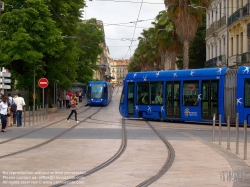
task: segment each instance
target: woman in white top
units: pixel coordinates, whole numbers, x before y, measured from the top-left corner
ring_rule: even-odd
[[[0,113],[2,125],[2,129],[1,132],[5,132],[7,130],[5,130],[7,123],[7,114],[11,113],[10,112],[8,108],[8,100],[9,100],[8,96],[3,96],[2,98],[2,102],[0,104]]]

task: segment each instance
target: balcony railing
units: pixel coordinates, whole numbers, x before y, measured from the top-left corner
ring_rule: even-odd
[[[232,25],[234,23],[240,19],[245,17],[249,15],[250,15],[250,10],[249,12],[250,8],[250,3],[247,4],[243,7],[234,12],[228,19],[228,26]]]
[[[220,20],[213,22],[209,28],[207,29],[206,34],[207,37],[214,32],[219,29],[223,26],[226,25],[226,16],[223,16]]]
[[[224,66],[228,65],[226,63],[226,55],[221,55],[217,57],[216,57],[205,62],[204,65],[205,68],[218,67],[219,63],[223,66]]]
[[[248,64],[249,66],[250,60],[250,52],[246,52],[248,53],[243,53],[241,56],[241,64],[239,65],[244,65]]]

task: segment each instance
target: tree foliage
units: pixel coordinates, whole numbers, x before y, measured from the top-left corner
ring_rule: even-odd
[[[201,23],[198,28],[197,32],[193,41],[191,42],[189,50],[190,57],[189,64],[189,68],[193,69],[198,68],[202,68],[204,67],[204,63],[206,60],[206,47],[205,43],[206,31],[206,24],[205,22],[206,16],[204,13],[203,16],[204,22]],[[178,58],[177,65],[179,69],[182,69],[183,67],[183,55],[179,55]]]
[[[103,49],[99,44],[104,42],[104,34],[102,30],[100,24],[99,26],[96,19],[91,19],[84,23],[80,23],[79,26],[78,32],[79,60],[79,66],[77,70],[77,80],[81,82],[87,82],[93,79],[93,69],[97,70],[98,68],[95,64],[99,59],[98,60],[98,55],[102,53]]]
[[[175,24],[176,28],[176,32],[180,38],[182,43],[183,43],[183,68],[188,70],[189,66],[189,47],[190,43],[194,38],[199,25],[202,21],[202,15],[205,10],[205,8],[209,6],[211,1],[207,0],[195,0],[191,1],[183,0],[165,0],[165,4],[168,9],[169,14],[171,18]],[[202,8],[196,8],[198,7],[204,7]]]
[[[59,89],[64,90],[69,89],[76,80],[84,82],[90,80],[93,74],[93,69],[96,69],[95,63],[102,50],[99,45],[104,41],[103,34],[95,19],[85,23],[81,20],[82,11],[85,5],[85,1],[79,0],[70,1],[62,0],[28,0],[24,1],[16,0],[5,0],[5,10],[1,15],[0,30],[5,32],[0,32],[0,65],[9,69],[12,74],[13,83],[15,82],[15,89],[28,90],[33,91],[34,77],[34,71],[36,80],[36,88],[38,88],[37,82],[39,78],[46,77],[49,81],[49,86],[47,90],[47,94],[51,95],[54,88],[54,83],[57,83]],[[83,47],[88,45],[90,48]]]

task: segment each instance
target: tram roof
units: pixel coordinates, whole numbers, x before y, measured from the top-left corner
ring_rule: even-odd
[[[103,84],[107,85],[109,83],[105,81],[90,81],[89,80],[88,85],[93,84]]]
[[[249,75],[250,73],[250,67],[248,66],[242,66],[238,68],[238,74],[241,75]]]
[[[223,67],[221,68],[212,68],[194,69],[175,70],[160,71],[142,72],[132,72],[127,74],[126,79],[142,79],[146,80],[147,79],[151,79],[170,78],[190,77],[200,77],[204,76],[211,77],[215,76],[216,77],[225,75],[228,68],[227,67]]]

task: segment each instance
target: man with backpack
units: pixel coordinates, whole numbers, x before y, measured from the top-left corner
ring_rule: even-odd
[[[15,102],[15,99],[10,95],[12,94],[8,93],[9,103],[8,101],[8,106],[10,110],[10,116],[8,118],[8,125],[9,127],[14,125],[15,127],[16,121],[16,112],[17,106]]]

